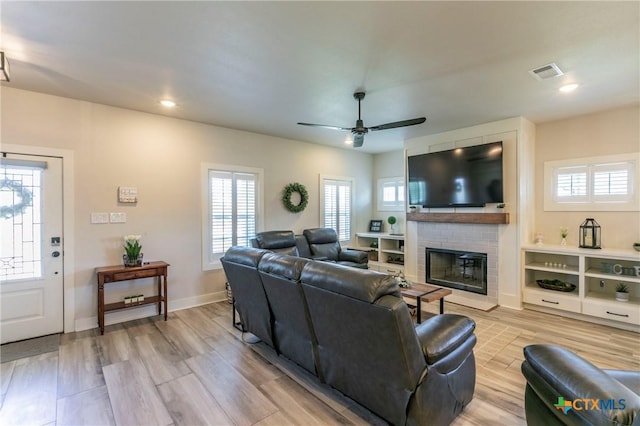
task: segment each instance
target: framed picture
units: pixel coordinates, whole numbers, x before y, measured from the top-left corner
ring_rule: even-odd
[[[369,226],[369,232],[381,232],[382,230],[382,220],[371,220]]]

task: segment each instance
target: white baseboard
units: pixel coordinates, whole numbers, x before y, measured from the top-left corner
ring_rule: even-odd
[[[157,305],[148,304],[135,308],[130,308],[123,310],[109,312],[105,317],[105,325],[109,325],[143,318],[150,316],[157,315]],[[226,291],[222,291],[202,295],[173,300],[169,300],[169,312],[177,311],[207,304],[226,300]],[[75,332],[96,328],[98,324],[97,316],[75,319]]]
[[[507,307],[511,309],[518,310],[522,310],[521,296],[517,295],[513,295],[499,294],[498,298],[498,302],[501,307]]]

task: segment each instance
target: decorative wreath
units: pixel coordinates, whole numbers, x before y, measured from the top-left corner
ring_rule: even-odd
[[[285,208],[291,212],[296,213],[302,212],[306,207],[308,203],[308,193],[304,185],[296,182],[290,184],[285,187],[282,199]],[[291,202],[291,195],[297,192],[300,196],[300,202],[296,205]]]
[[[3,218],[8,219],[12,217],[17,216],[25,212],[27,208],[31,206],[33,197],[31,191],[23,186],[23,184],[19,181],[6,178],[0,181],[0,189],[8,189],[15,193],[20,198],[20,202],[12,205],[4,205],[0,206],[0,217]]]

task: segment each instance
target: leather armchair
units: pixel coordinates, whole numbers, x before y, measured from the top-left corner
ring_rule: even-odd
[[[289,230],[277,230],[273,231],[268,231],[257,233],[255,237],[252,241],[252,245],[257,248],[260,248],[287,255],[295,256],[299,256],[299,254],[296,243],[296,238],[294,232]]]
[[[527,424],[531,426],[570,425],[640,425],[640,371],[604,370],[599,368],[567,349],[555,345],[539,344],[524,347],[525,359],[520,368],[527,381],[525,392],[525,409]],[[573,404],[561,410],[563,402]]]
[[[364,251],[341,248],[336,231],[331,228],[313,228],[313,229],[304,229],[303,234],[307,241],[312,258],[322,260],[329,260],[343,265],[365,269],[368,269],[368,254]]]

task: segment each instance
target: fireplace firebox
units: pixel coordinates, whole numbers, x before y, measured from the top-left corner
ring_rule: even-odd
[[[483,253],[432,248],[426,247],[426,282],[433,284],[480,294],[487,295],[487,255]]]

